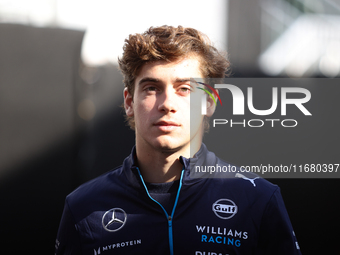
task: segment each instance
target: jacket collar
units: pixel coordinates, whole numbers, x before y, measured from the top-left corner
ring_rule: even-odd
[[[192,177],[192,172],[195,171],[195,167],[198,166],[212,166],[216,165],[218,159],[215,154],[207,149],[206,145],[203,142],[199,150],[194,156],[195,157],[191,158],[180,157],[180,161],[182,162],[185,167],[185,172],[183,180],[183,184],[187,184],[188,185],[200,182],[205,181],[207,177],[204,173],[202,176],[195,174],[195,178]]]
[[[185,172],[183,178],[183,185],[187,185],[199,182],[205,180],[200,178],[192,178],[190,175],[190,169],[194,169],[197,164],[197,166],[210,165],[216,165],[217,159],[216,155],[212,152],[208,151],[206,146],[203,142],[198,152],[194,156],[193,158],[187,158],[180,156],[179,160],[183,165]],[[123,172],[125,173],[128,180],[133,186],[137,187],[141,187],[141,181],[138,175],[137,166],[136,147],[134,146],[132,150],[130,155],[124,160],[123,165]]]

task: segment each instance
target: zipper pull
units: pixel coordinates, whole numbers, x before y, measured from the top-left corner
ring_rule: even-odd
[[[172,220],[171,216],[168,216],[168,223],[169,227],[172,227]]]

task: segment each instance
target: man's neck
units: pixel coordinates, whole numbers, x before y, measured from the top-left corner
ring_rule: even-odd
[[[189,154],[184,152],[181,150],[174,152],[170,152],[158,150],[147,150],[144,148],[140,148],[137,144],[136,150],[138,165],[141,172],[145,181],[151,183],[162,183],[174,181],[179,179],[181,174],[181,170],[183,169],[183,165],[180,163],[179,158],[181,156],[189,156]]]

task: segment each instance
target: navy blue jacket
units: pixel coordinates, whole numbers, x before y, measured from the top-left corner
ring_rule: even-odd
[[[180,158],[183,165],[182,174],[171,210],[167,210],[151,196],[135,162],[135,151],[123,161],[123,165],[93,180],[82,185],[66,197],[65,206],[56,241],[56,254],[82,254],[87,255],[132,254],[219,255],[249,254],[260,255],[293,255],[301,253],[278,187],[263,179],[243,173],[236,174],[236,178],[191,178],[189,168],[196,165],[227,166],[229,165],[216,157],[214,153],[208,151],[204,144],[193,159]]]

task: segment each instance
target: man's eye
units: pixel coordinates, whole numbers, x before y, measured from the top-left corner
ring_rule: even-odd
[[[191,90],[191,88],[187,87],[182,87],[181,89],[180,87],[180,92],[182,92],[189,93]]]
[[[157,90],[156,87],[150,86],[151,87],[147,87],[146,86],[145,91],[156,91]]]

